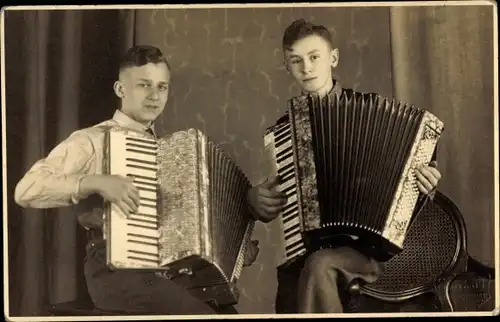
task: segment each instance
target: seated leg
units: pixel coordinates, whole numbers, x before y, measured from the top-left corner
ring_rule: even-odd
[[[382,266],[374,260],[366,257],[360,253],[350,248],[344,247],[340,248],[319,250],[308,257],[300,274],[297,291],[298,299],[298,313],[343,313],[343,307],[340,295],[341,288],[338,286],[341,280],[348,284],[355,278],[360,278],[364,280],[368,283],[374,282],[382,272]]]
[[[88,250],[85,269],[88,291],[96,307],[101,310],[143,315],[152,314],[170,315],[200,314],[216,314],[215,310],[207,304],[191,295],[189,291],[178,285],[175,282],[159,276],[152,272],[146,272],[125,270],[115,271],[109,270],[106,264],[106,252],[103,243],[92,243]]]

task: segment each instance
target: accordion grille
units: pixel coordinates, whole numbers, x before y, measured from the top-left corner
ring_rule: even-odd
[[[250,185],[249,182],[243,173],[225,152],[210,141],[207,145],[208,158],[207,163],[209,175],[210,187],[208,198],[211,206],[212,219],[211,228],[212,239],[214,245],[213,254],[215,261],[226,275],[226,278],[231,282],[239,278],[243,265],[244,254],[246,245],[251,235],[253,228],[253,223],[249,221],[250,216],[247,215],[246,195]]]
[[[378,236],[391,240],[397,247],[401,247],[419,194],[413,169],[417,165],[430,162],[435,146],[443,128],[442,124],[436,117],[424,110],[411,105],[382,98],[378,96],[350,96],[344,94],[328,96],[324,99],[311,95],[294,98],[289,102],[298,185],[298,196],[301,212],[301,226],[303,231],[343,229],[346,234],[366,231],[371,238],[382,240]]]

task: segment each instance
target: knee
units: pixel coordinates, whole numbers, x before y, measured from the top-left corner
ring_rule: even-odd
[[[334,250],[330,249],[323,249],[313,253],[309,256],[305,262],[303,272],[304,273],[310,276],[324,275],[327,274],[330,276],[337,276],[338,272],[336,268],[337,268],[337,257]]]

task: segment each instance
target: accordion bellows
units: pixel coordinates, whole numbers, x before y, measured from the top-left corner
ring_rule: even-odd
[[[281,188],[294,203],[285,208],[281,218],[283,244],[281,248],[279,265],[285,264],[309,251],[326,246],[336,236],[347,236],[353,245],[360,245],[367,254],[381,261],[387,260],[402,249],[406,232],[412,219],[419,195],[414,169],[419,165],[429,163],[434,153],[437,142],[443,130],[443,124],[435,115],[417,107],[378,96],[364,95],[347,95],[344,91],[342,95],[332,94],[321,100],[316,96],[308,95],[289,99],[289,114],[266,132],[265,142],[274,161],[277,173],[285,177]]]
[[[236,303],[238,297],[236,284],[243,267],[245,249],[253,231],[254,223],[247,211],[246,195],[251,183],[230,157],[198,130],[180,131],[156,140],[133,131],[116,128],[107,133],[107,169],[109,174],[117,174],[132,177],[140,192],[141,204],[137,214],[131,214],[128,219],[113,205],[109,207],[106,224],[108,265],[114,269],[142,269],[161,270],[167,276],[188,289],[203,300],[225,304]]]

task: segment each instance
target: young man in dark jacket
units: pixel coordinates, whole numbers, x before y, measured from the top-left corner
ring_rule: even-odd
[[[322,249],[306,256],[287,267],[278,269],[278,290],[276,300],[276,313],[342,313],[343,309],[340,293],[350,281],[356,278],[360,278],[369,283],[375,281],[382,271],[382,265],[375,260],[350,247],[341,246],[333,248]],[[333,93],[345,93],[349,95],[366,95],[342,87],[332,76],[332,71],[339,63],[339,52],[332,42],[331,35],[324,26],[316,25],[301,19],[293,22],[286,30],[283,37],[283,46],[286,68],[300,87],[303,93],[317,93],[322,98]],[[253,189],[249,195],[251,205],[255,212],[269,221],[273,220],[279,214],[280,208],[283,203],[283,196],[275,190],[277,180],[273,179],[264,185]],[[434,160],[428,165],[423,165],[416,171],[417,185],[423,196],[431,196],[435,189],[442,174],[436,169],[437,164]]]

